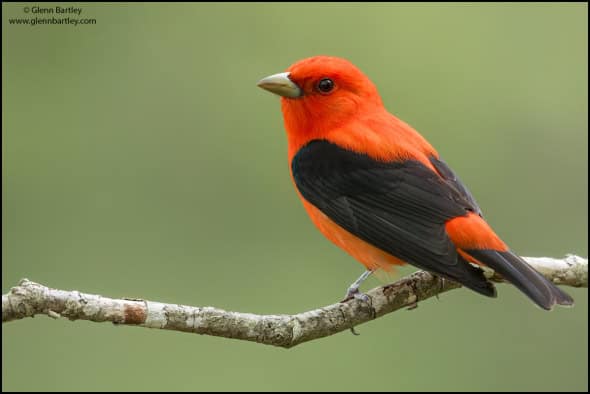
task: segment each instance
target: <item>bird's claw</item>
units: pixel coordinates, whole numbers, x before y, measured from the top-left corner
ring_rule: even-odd
[[[367,294],[360,292],[358,292],[353,295],[354,298],[363,302],[368,303],[372,300],[370,298]]]
[[[363,302],[368,303],[371,301],[371,298],[366,294],[359,291],[358,287],[350,287],[347,292],[344,299],[341,301],[342,303],[350,300],[353,299],[353,298]]]

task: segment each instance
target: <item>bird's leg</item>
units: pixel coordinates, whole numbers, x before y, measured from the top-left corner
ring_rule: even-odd
[[[374,272],[370,270],[366,270],[357,280],[350,285],[344,298],[341,302],[347,301],[353,298],[366,302],[369,302],[369,297],[365,294],[359,291],[359,288],[362,282],[363,282]]]

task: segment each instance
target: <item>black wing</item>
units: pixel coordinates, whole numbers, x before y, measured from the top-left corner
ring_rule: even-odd
[[[418,161],[390,162],[380,162],[366,155],[347,150],[325,140],[313,140],[301,149],[292,160],[292,171],[295,183],[302,196],[344,229],[375,246],[413,265],[457,281],[485,295],[494,296],[495,290],[492,284],[486,281],[480,270],[472,266],[461,258],[446,233],[444,223],[451,218],[464,215],[469,211],[480,212],[471,195],[465,196],[457,185],[461,182],[445,180]]]
[[[455,188],[471,205],[474,210],[479,216],[483,217],[482,211],[476,202],[474,197],[454,172],[443,160],[439,158],[431,157],[430,160],[431,163],[436,169],[442,177],[446,180],[448,185]]]

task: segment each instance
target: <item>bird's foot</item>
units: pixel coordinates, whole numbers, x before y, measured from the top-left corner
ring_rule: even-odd
[[[353,298],[365,302],[370,302],[370,297],[367,295],[359,291],[359,288],[362,282],[370,276],[372,272],[371,270],[367,270],[354,282],[351,284],[347,290],[345,297],[341,302],[345,302]]]
[[[367,294],[360,292],[358,286],[353,286],[349,287],[346,293],[345,298],[341,301],[340,302],[342,303],[350,300],[354,298],[363,302],[369,303],[371,300],[369,296]]]
[[[359,291],[359,288],[361,284],[367,277],[371,275],[372,271],[371,270],[367,270],[353,283],[348,288],[344,299],[339,302],[343,303],[348,301],[354,298],[370,305],[372,301],[370,297],[366,294]],[[356,336],[361,335],[355,331],[354,327],[351,327],[350,330],[352,334]]]
[[[371,298],[366,294],[359,291],[358,286],[351,286],[347,291],[345,298],[340,302],[345,302],[354,298],[363,302],[370,304],[371,302]],[[354,327],[350,327],[350,331],[353,335],[358,336],[361,334],[357,332]]]

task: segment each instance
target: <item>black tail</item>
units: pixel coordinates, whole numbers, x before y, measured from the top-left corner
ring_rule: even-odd
[[[493,283],[486,278],[482,269],[471,264],[459,254],[456,256],[465,269],[463,271],[461,276],[447,276],[451,279],[460,283],[464,286],[478,293],[488,297],[497,297],[496,289]],[[444,274],[438,273],[444,276]]]
[[[500,274],[508,281],[514,285],[524,293],[540,307],[550,311],[555,304],[571,306],[574,302],[572,298],[531,267],[521,258],[509,251],[501,252],[493,250],[476,250],[473,249],[464,251]]]

